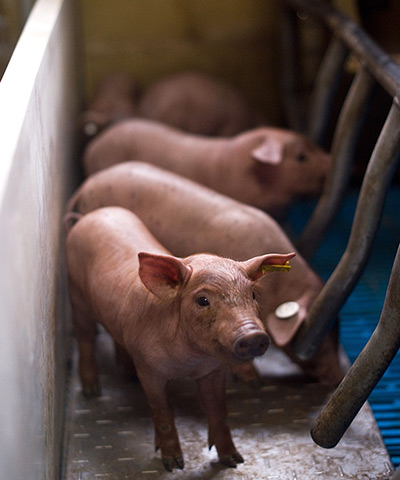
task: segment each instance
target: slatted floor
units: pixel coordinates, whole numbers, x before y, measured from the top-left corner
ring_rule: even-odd
[[[177,477],[186,480],[204,479],[227,480],[314,480],[327,479],[358,480],[362,479],[389,480],[392,466],[369,407],[365,405],[337,447],[332,450],[324,450],[313,443],[308,432],[313,420],[326,402],[331,391],[313,382],[308,381],[282,353],[272,348],[257,364],[264,383],[260,388],[253,389],[231,379],[227,391],[230,423],[234,440],[246,461],[233,470],[219,465],[215,449],[208,450],[206,425],[193,382],[184,379],[171,385],[170,397],[174,406],[177,425],[185,458],[185,469],[169,473],[164,470],[158,454],[154,452],[153,428],[146,400],[139,384],[128,380],[115,368],[111,343],[107,334],[103,333],[99,337],[101,360],[100,370],[103,393],[101,397],[87,400],[82,396],[76,372],[76,352],[74,353],[73,368],[70,384],[65,440],[64,480],[76,480],[169,479]]]
[[[400,187],[396,186],[391,189],[388,194],[380,226],[367,267],[357,286],[345,304],[341,312],[341,342],[345,349],[350,361],[354,361],[368,340],[379,319],[386,293],[387,284],[400,239],[400,217],[399,213],[400,197]],[[400,353],[398,353],[391,365],[369,398],[369,402],[394,465],[397,467],[400,463]],[[325,280],[333,270],[346,246],[357,199],[357,192],[352,192],[346,198],[339,214],[317,254],[311,263]],[[312,204],[304,203],[291,212],[290,225],[296,233],[301,230],[304,218],[307,218],[312,208]]]

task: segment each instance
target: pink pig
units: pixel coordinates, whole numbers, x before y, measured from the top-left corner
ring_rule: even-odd
[[[140,381],[148,399],[154,422],[156,449],[160,448],[163,465],[171,472],[174,467],[183,468],[184,463],[172,410],[169,404],[166,391],[167,381],[186,376],[196,379],[208,420],[209,446],[215,445],[221,462],[231,467],[243,461],[232,440],[227,421],[225,382],[227,365],[241,363],[264,353],[268,346],[268,338],[258,316],[258,307],[254,297],[254,283],[264,275],[265,266],[272,264],[285,264],[295,253],[263,255],[240,262],[208,254],[199,254],[180,259],[173,256],[157,242],[140,220],[131,212],[119,207],[101,208],[83,216],[73,225],[67,237],[66,248],[70,294],[79,352],[79,368],[84,391],[87,395],[99,394],[99,385],[95,357],[96,320],[102,324],[118,344],[122,345],[133,359]]]
[[[139,89],[134,79],[127,74],[119,73],[115,73],[107,76],[101,81],[89,106],[81,115],[80,122],[82,132],[87,141],[100,132],[106,127],[115,122],[125,118],[134,116],[137,112],[137,104],[139,93]]]
[[[126,162],[96,173],[87,179],[70,200],[67,211],[85,214],[99,207],[115,205],[129,209],[137,214],[159,241],[175,255],[184,256],[205,251],[237,260],[242,260],[268,252],[281,251],[294,251],[294,247],[278,224],[266,213],[231,199],[182,177],[154,166],[138,162]],[[266,276],[259,283],[261,287],[258,292],[261,319],[276,345],[280,347],[302,367],[305,372],[324,384],[336,386],[344,375],[339,363],[336,332],[329,334],[313,359],[303,362],[293,357],[289,344],[297,330],[304,320],[313,302],[323,287],[321,280],[298,253],[292,262],[293,266],[289,276],[283,273],[272,277]],[[298,304],[299,310],[285,319],[279,318],[276,313],[277,307],[292,300]],[[252,372],[246,372],[242,372],[250,381],[255,378]]]
[[[245,203],[258,207],[274,215],[280,215],[297,197],[317,195],[321,193],[326,175],[330,166],[330,156],[321,150],[305,137],[293,131],[263,127],[248,131],[231,138],[212,138],[192,135],[155,122],[133,119],[112,126],[87,145],[83,160],[85,173],[88,175],[116,163],[133,160],[151,163],[172,171]]]
[[[152,85],[143,95],[138,105],[138,115],[148,119],[155,120],[191,133],[213,136],[231,136],[252,128],[265,124],[263,116],[252,107],[240,91],[226,82],[206,74],[193,72],[185,72],[171,75],[163,78]]]

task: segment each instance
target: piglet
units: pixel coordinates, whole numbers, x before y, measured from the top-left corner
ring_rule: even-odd
[[[260,208],[275,216],[282,215],[294,200],[300,197],[318,195],[322,190],[325,178],[331,164],[330,157],[305,137],[292,131],[274,128],[262,127],[248,131],[231,138],[213,138],[189,134],[156,122],[132,119],[120,123],[106,130],[89,144],[84,152],[83,161],[86,176],[119,162],[134,160],[148,162],[177,173],[240,201]]]
[[[239,89],[222,80],[206,74],[197,72],[186,72],[167,76],[154,83],[143,95],[138,105],[138,115],[145,118],[161,122],[188,132],[211,136],[231,136],[243,131],[265,124],[264,117],[252,107]]]
[[[175,255],[185,256],[204,251],[241,261],[267,252],[282,251],[294,251],[294,247],[277,222],[261,210],[248,206],[175,174],[149,164],[137,162],[125,162],[111,167],[89,177],[71,198],[67,207],[67,212],[85,214],[99,207],[115,205],[129,209],[137,214],[159,241]],[[290,342],[307,315],[313,302],[322,289],[322,281],[298,253],[292,262],[293,267],[289,275],[283,273],[272,277],[263,277],[257,290],[262,321],[275,344],[296,361],[306,373],[325,385],[337,385],[344,376],[339,362],[337,336],[334,331],[327,336],[316,355],[306,363],[294,357],[290,349]],[[295,302],[299,309],[283,315],[276,314],[277,307],[287,302]],[[254,373],[248,372],[243,380],[254,382]]]
[[[86,142],[102,131],[106,127],[115,122],[125,118],[134,116],[137,112],[137,104],[139,93],[139,89],[137,83],[131,76],[121,73],[114,73],[106,76],[100,83],[91,102],[86,110],[82,114],[80,120],[80,128]]]
[[[240,262],[208,254],[196,254],[183,259],[172,256],[149,232],[141,221],[130,211],[117,207],[101,208],[83,216],[73,225],[67,237],[66,248],[70,294],[79,353],[79,370],[84,392],[88,395],[97,394],[100,388],[97,374],[94,348],[96,331],[96,321],[101,323],[114,339],[127,350],[134,362],[138,376],[147,397],[154,421],[156,449],[161,448],[162,462],[167,470],[172,471],[174,467],[183,468],[184,462],[172,411],[167,398],[166,387],[168,381],[188,375],[196,380],[208,420],[208,436],[209,446],[215,445],[221,462],[231,468],[244,461],[232,440],[227,421],[227,409],[225,395],[225,381],[227,365],[240,363],[265,353],[269,340],[258,315],[258,307],[254,297],[254,285],[265,273],[270,264],[284,265],[295,253],[262,255]]]

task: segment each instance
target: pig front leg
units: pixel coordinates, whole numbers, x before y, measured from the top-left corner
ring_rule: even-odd
[[[173,411],[167,396],[166,380],[157,376],[152,371],[147,368],[145,373],[138,368],[137,373],[142,386],[145,392],[152,414],[155,431],[155,447],[156,451],[161,450],[161,457],[164,467],[171,473],[174,467],[184,469],[184,461],[182,452],[180,446],[179,439],[173,416]]]
[[[239,365],[232,366],[231,368],[232,372],[236,378],[240,379],[244,384],[248,385],[253,388],[261,387],[262,381],[253,363],[249,361]]]
[[[232,440],[230,430],[227,421],[226,386],[226,378],[227,372],[226,367],[222,367],[199,379],[198,378],[197,382],[201,400],[207,416],[208,422],[208,436],[209,448],[215,445],[221,463],[229,467],[236,467],[238,463],[244,463],[243,457],[238,453]]]

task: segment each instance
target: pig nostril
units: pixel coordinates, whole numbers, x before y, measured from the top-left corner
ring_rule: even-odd
[[[239,342],[239,343],[237,346],[236,353],[240,356],[247,355],[250,349],[250,347],[249,343],[243,340]]]
[[[265,342],[260,342],[257,348],[258,348],[259,351],[266,351],[266,350],[268,346],[269,345]]]
[[[234,351],[236,355],[242,358],[250,358],[263,355],[267,349],[269,345],[269,341],[268,337],[265,333],[261,332],[250,334],[237,340],[234,346]]]
[[[267,349],[269,345],[269,341],[267,340],[260,340],[259,343],[253,346],[253,350],[254,356],[260,356],[264,354]]]

